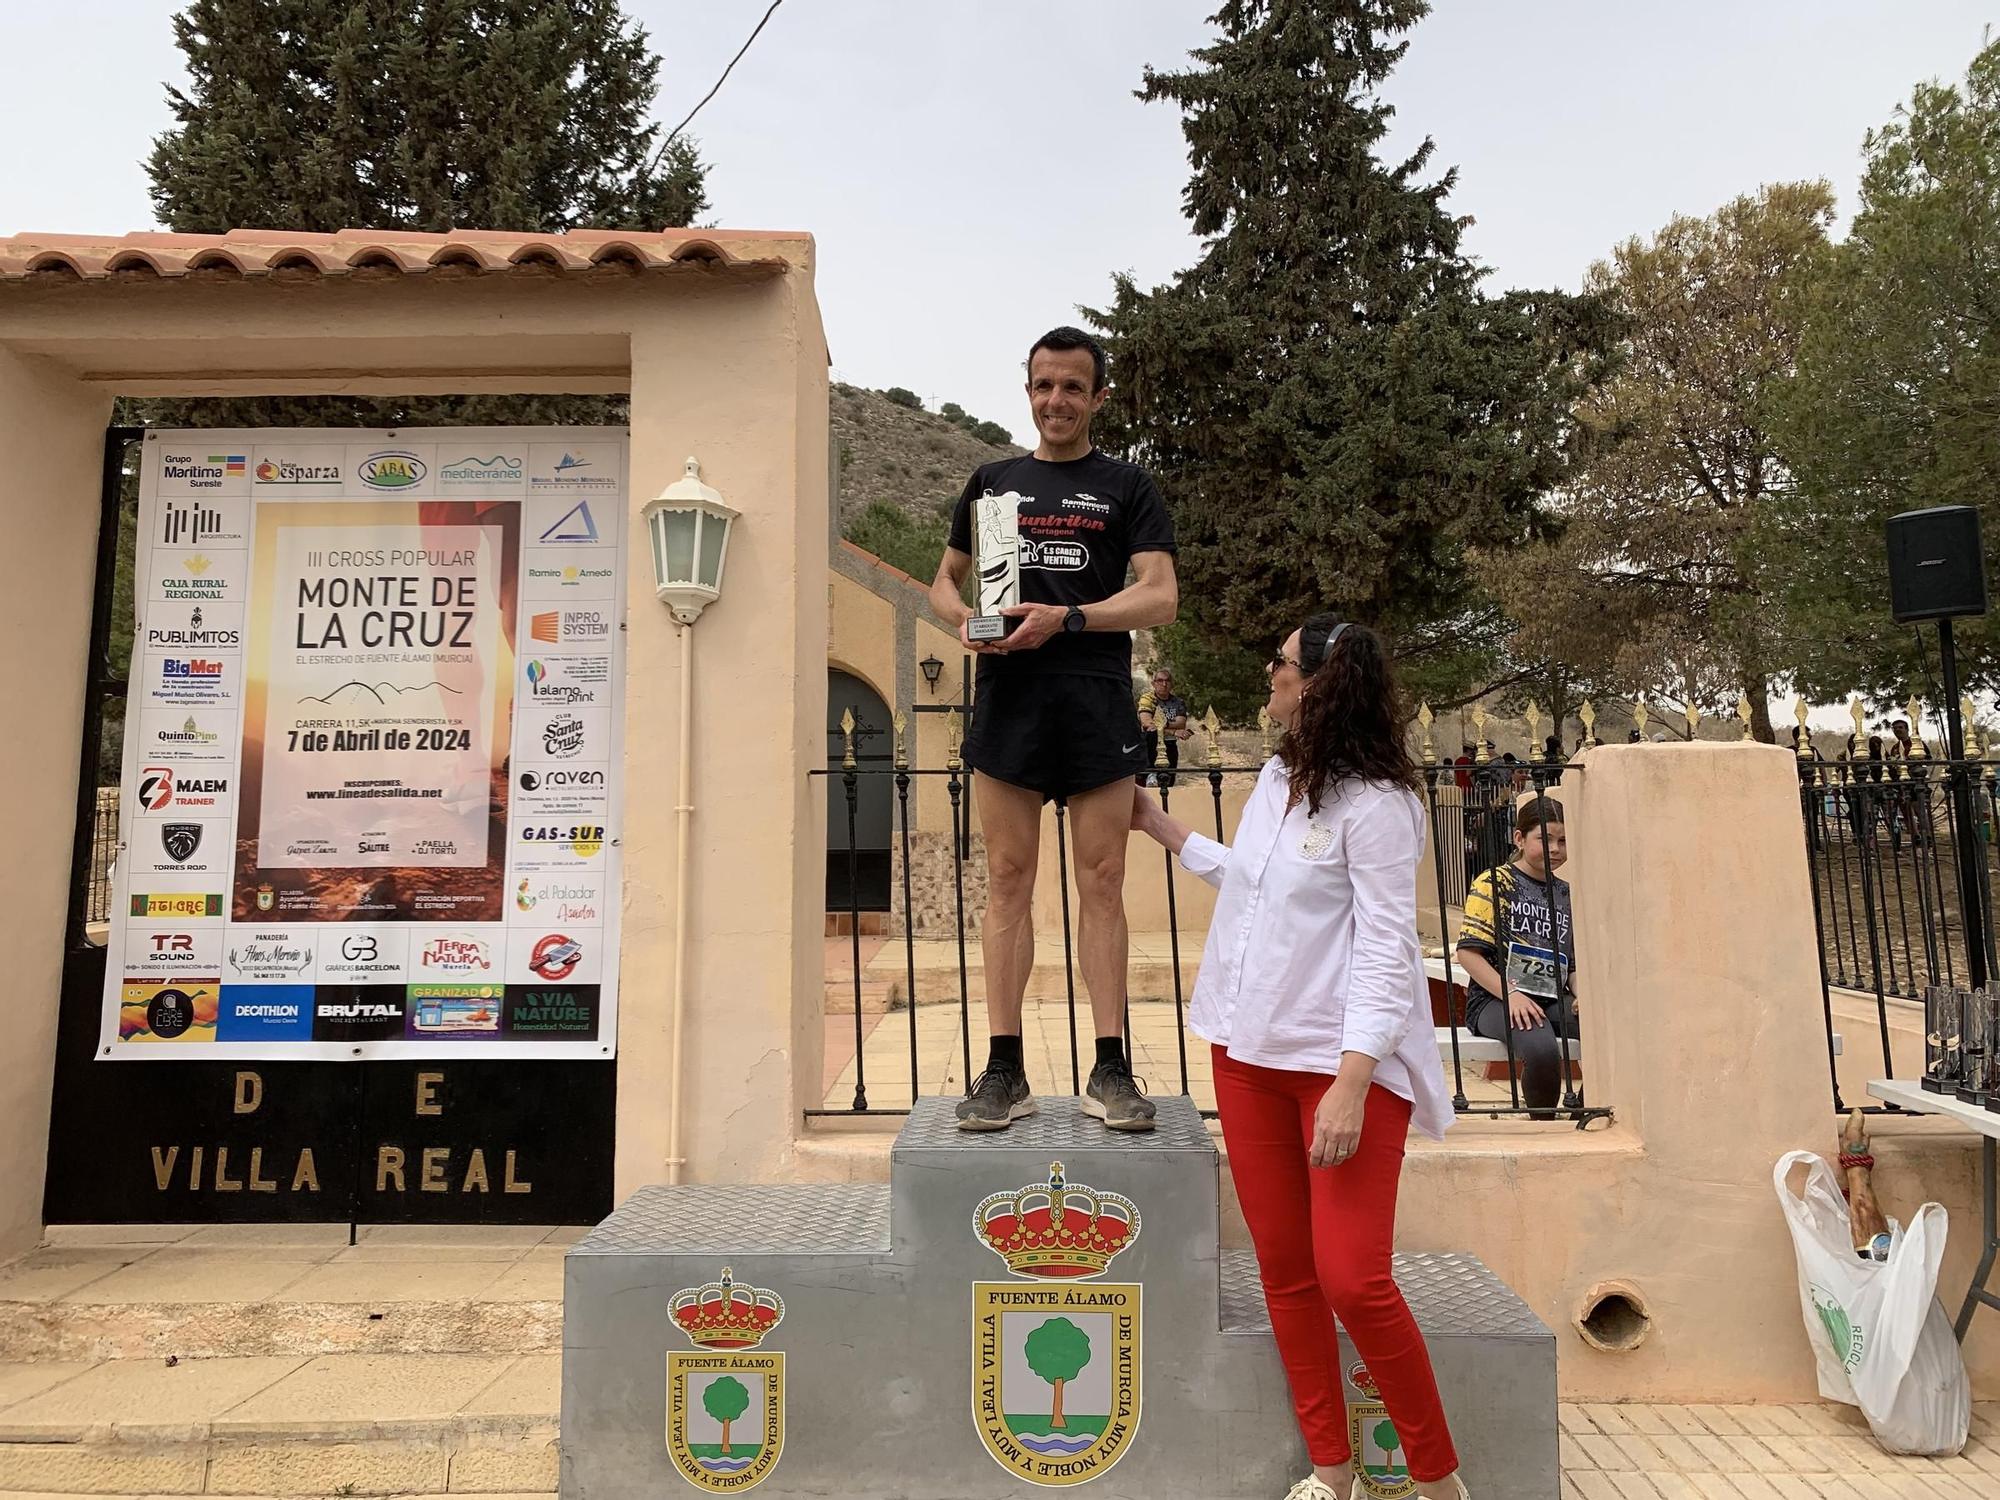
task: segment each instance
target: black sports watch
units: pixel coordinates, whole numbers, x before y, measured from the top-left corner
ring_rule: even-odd
[[[1063,625],[1064,632],[1075,633],[1083,631],[1086,627],[1086,616],[1081,608],[1073,604],[1067,608],[1064,618]]]

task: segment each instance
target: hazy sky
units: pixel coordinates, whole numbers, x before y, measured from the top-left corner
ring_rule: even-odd
[[[1178,210],[1187,168],[1177,112],[1132,98],[1144,64],[1173,68],[1204,36],[1212,0],[788,0],[693,129],[709,162],[714,222],[736,227],[809,229],[820,242],[819,289],[838,377],[870,386],[905,385],[1028,434],[1019,363],[1034,335],[1104,298],[1114,269],[1156,283],[1190,261],[1197,249]],[[1476,218],[1469,248],[1494,268],[1493,285],[1574,285],[1617,240],[1774,180],[1826,176],[1851,212],[1863,132],[1887,119],[1920,78],[1959,79],[1997,8],[1949,0],[1439,0],[1388,88],[1402,148],[1433,135],[1441,162],[1461,169],[1453,207]],[[0,76],[0,231],[120,232],[154,225],[141,157],[168,120],[161,84],[180,75],[167,2],[91,0],[89,4],[10,6]],[[665,58],[659,113],[670,124],[694,105],[753,26],[769,0],[625,0]]]

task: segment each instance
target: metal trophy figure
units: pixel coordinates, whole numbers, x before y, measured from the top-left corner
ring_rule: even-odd
[[[965,632],[968,640],[985,642],[1002,641],[1018,625],[1018,618],[1003,613],[1010,606],[1020,603],[1020,494],[1011,490],[1001,494],[984,494],[973,502],[977,576],[977,612],[966,621]]]

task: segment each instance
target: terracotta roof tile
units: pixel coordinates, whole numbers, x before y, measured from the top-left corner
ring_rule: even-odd
[[[224,235],[186,235],[152,232],[107,236],[25,233],[0,238],[0,281],[172,279],[198,272],[256,278],[267,276],[400,276],[432,273],[627,274],[706,264],[726,270],[780,271],[809,252],[809,238],[802,233],[711,229],[648,232],[581,230],[555,235],[486,230],[456,230],[446,233],[351,229],[328,233],[239,228]]]

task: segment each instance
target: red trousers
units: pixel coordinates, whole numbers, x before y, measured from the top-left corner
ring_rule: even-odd
[[[1425,1344],[1392,1274],[1391,1258],[1397,1191],[1412,1105],[1378,1085],[1367,1091],[1362,1135],[1355,1154],[1337,1167],[1312,1168],[1308,1163],[1316,1107],[1332,1080],[1324,1075],[1268,1069],[1236,1060],[1214,1046],[1212,1070],[1232,1177],[1256,1253],[1276,1341],[1310,1459],[1316,1465],[1339,1465],[1353,1457],[1335,1326],[1336,1315],[1372,1377],[1402,1442],[1410,1475],[1420,1483],[1442,1479],[1459,1467]]]

